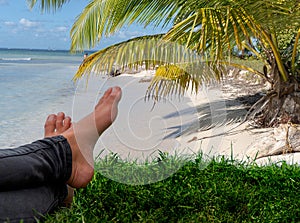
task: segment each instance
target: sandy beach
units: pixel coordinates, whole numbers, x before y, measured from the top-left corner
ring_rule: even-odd
[[[1,73],[2,83],[1,114],[2,118],[0,125],[2,130],[0,140],[1,148],[13,148],[23,144],[31,142],[43,136],[43,123],[48,114],[63,111],[77,121],[92,111],[94,107],[107,88],[114,86],[120,86],[124,92],[119,108],[119,114],[115,122],[109,130],[105,132],[97,144],[94,157],[103,156],[109,153],[115,153],[127,160],[151,160],[157,157],[161,151],[170,154],[191,155],[202,152],[209,157],[223,155],[243,160],[252,159],[258,156],[264,157],[256,161],[262,163],[269,162],[268,154],[273,152],[272,160],[288,159],[289,163],[298,162],[299,158],[298,153],[284,155],[277,153],[285,146],[286,130],[287,126],[277,129],[254,129],[247,122],[241,123],[250,106],[257,100],[266,89],[265,83],[258,79],[253,82],[253,77],[242,71],[238,74],[231,70],[222,84],[211,84],[202,87],[197,94],[189,92],[183,97],[174,96],[169,98],[164,98],[155,104],[153,100],[145,100],[145,94],[155,71],[144,71],[112,77],[106,75],[98,76],[92,76],[88,79],[82,78],[76,85],[71,80],[82,59],[78,56],[70,57],[68,52],[59,52],[16,50],[3,50],[3,57],[12,59],[2,62],[1,66],[6,68]],[[293,142],[299,142],[300,130],[294,134],[291,127]],[[32,57],[33,60],[19,61],[14,58]],[[292,148],[300,151],[300,145],[293,143]]]
[[[261,90],[263,84],[246,82],[246,88],[244,80],[236,81],[234,77],[230,77],[222,84],[213,84],[204,87],[196,94],[187,93],[183,98],[174,97],[163,100],[154,105],[153,100],[147,101],[144,97],[154,71],[143,71],[136,74],[125,74],[115,77],[98,76],[90,78],[87,87],[84,78],[79,85],[74,98],[72,119],[77,120],[92,109],[98,99],[108,87],[119,85],[124,93],[119,106],[119,115],[114,123],[102,136],[96,146],[94,157],[102,157],[109,153],[118,154],[122,159],[131,160],[151,160],[158,156],[159,152],[170,154],[190,155],[202,152],[209,157],[226,155],[225,156],[241,160],[254,160],[258,152],[252,150],[255,144],[272,134],[274,128],[264,129],[252,128],[247,122],[241,123],[247,112],[247,102],[255,100],[254,95]],[[297,153],[262,158],[255,161],[262,164],[284,160],[290,163],[297,163],[300,159]]]

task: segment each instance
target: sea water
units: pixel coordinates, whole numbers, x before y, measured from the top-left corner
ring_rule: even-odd
[[[102,135],[94,152],[96,158],[104,149],[108,152],[121,154],[123,158],[142,158],[146,159],[159,149],[161,151],[175,151],[179,144],[175,138],[182,130],[181,126],[188,126],[198,120],[195,109],[191,104],[189,98],[177,100],[165,100],[154,107],[152,101],[145,101],[145,96],[149,83],[141,81],[143,78],[150,79],[154,72],[142,72],[137,75],[123,75],[116,77],[110,77],[106,74],[90,77],[87,88],[85,77],[75,83],[72,79],[83,59],[83,54],[72,55],[65,51],[0,49],[0,149],[7,148],[13,148],[43,138],[45,121],[48,115],[62,111],[71,116],[73,121],[77,121],[87,114],[92,111],[99,98],[109,87],[116,86],[122,87],[123,97],[120,103],[118,116],[111,128]]]
[[[72,79],[83,59],[82,54],[73,55],[66,51],[39,50],[9,49],[0,49],[0,143],[0,149],[5,148],[10,148],[34,141],[43,137],[43,128],[45,120],[49,114],[64,111],[67,115],[71,115],[72,109],[72,103],[76,86]]]

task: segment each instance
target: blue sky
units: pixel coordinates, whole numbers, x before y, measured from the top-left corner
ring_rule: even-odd
[[[76,17],[88,3],[88,0],[72,0],[68,3],[60,10],[55,13],[44,13],[43,15],[37,7],[31,10],[27,6],[26,0],[0,0],[0,48],[17,48],[40,49],[63,49],[68,50],[70,46],[70,39],[69,32]],[[153,27],[148,27],[145,29],[141,26],[133,25],[129,27],[122,29],[113,36],[102,39],[99,45],[94,49],[100,49],[115,43],[129,39],[134,37],[148,34],[161,33],[162,29],[153,29]]]

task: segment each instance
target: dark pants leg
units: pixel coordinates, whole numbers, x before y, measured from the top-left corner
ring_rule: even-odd
[[[66,184],[61,184],[53,185],[49,185],[26,189],[0,192],[0,222],[19,223],[22,219],[22,222],[27,223],[36,222],[37,219],[41,219],[43,217],[47,214],[52,213],[57,207],[61,206],[63,202],[67,195],[67,189]]]
[[[19,147],[15,149],[8,149],[0,150],[0,191],[11,190],[35,187],[47,184],[50,182],[66,182],[70,177],[72,169],[72,155],[70,147],[66,139],[62,136],[55,136],[57,137],[48,138],[34,142],[30,144]]]
[[[65,184],[71,175],[72,167],[72,153],[69,145],[66,139],[62,136],[55,136],[57,137],[48,138],[14,149],[8,149],[0,150],[0,219],[2,220],[9,216],[13,216],[16,220],[21,218],[25,215],[29,222],[34,220],[33,210],[39,211],[43,214],[47,213],[60,203],[66,195],[66,188]],[[25,206],[22,210],[22,205]],[[28,215],[30,212],[32,216]]]

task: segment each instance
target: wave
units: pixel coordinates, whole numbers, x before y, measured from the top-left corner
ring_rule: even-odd
[[[29,61],[33,59],[29,57],[27,58],[0,58],[0,60],[7,61]]]

